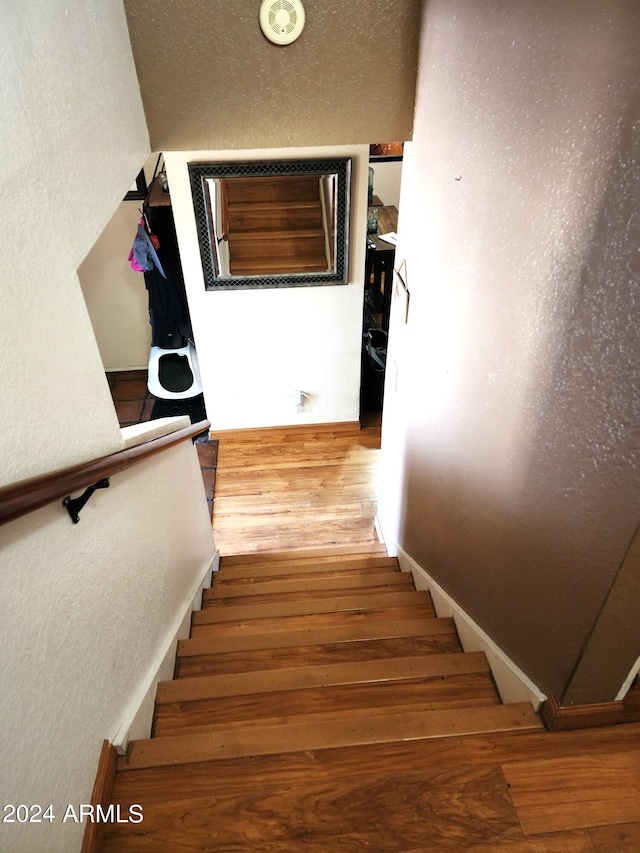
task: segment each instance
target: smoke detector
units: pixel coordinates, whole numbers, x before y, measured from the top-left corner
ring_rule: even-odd
[[[301,0],[263,0],[260,10],[260,26],[265,37],[274,43],[280,45],[287,45],[293,42],[300,36],[305,24],[305,12]]]

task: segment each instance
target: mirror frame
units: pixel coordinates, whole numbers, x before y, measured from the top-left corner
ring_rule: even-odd
[[[253,161],[214,163],[189,163],[188,168],[206,290],[243,290],[247,289],[347,284],[349,276],[349,238],[350,216],[351,158],[335,158],[330,159]],[[318,175],[337,174],[337,189],[335,235],[335,269],[327,272],[270,274],[250,276],[218,276],[211,239],[211,222],[205,187],[206,180],[212,178],[292,176],[299,175]]]

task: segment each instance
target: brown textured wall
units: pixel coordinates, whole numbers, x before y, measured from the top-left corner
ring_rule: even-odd
[[[637,615],[625,602],[638,599],[639,574],[619,570],[640,516],[640,475],[638,469],[638,283],[640,279],[640,102],[638,98],[640,23],[637,0],[429,0],[425,7],[413,142],[405,153],[396,260],[405,259],[411,297],[408,323],[392,308],[385,404],[380,518],[406,552],[438,582],[540,688],[562,699],[602,612],[609,634],[591,643],[580,667],[580,684],[565,698],[582,702],[612,700],[640,650]]]
[[[124,0],[129,29],[153,150],[229,149],[362,143],[411,139],[421,0],[395,0],[391,3],[374,0],[326,0],[322,3],[305,3],[306,24],[301,36],[294,44],[281,48],[267,41],[260,31],[258,17],[260,0]]]

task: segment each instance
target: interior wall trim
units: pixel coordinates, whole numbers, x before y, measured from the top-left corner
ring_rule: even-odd
[[[219,569],[220,556],[218,550],[206,560],[190,592],[176,607],[176,617],[168,632],[166,642],[158,651],[148,670],[147,674],[138,687],[124,712],[117,732],[113,740],[113,745],[119,755],[125,755],[130,740],[150,738],[157,685],[159,681],[171,680],[174,674],[176,653],[178,641],[187,638],[190,632],[192,611],[201,609],[203,589],[211,586],[213,572]]]
[[[411,571],[417,589],[430,591],[437,617],[449,617],[454,619],[464,652],[485,651],[501,699],[506,704],[528,701],[537,712],[548,698],[509,657],[430,575],[409,555],[402,548],[398,548],[398,558],[402,571]]]
[[[392,557],[398,555],[395,553],[391,553],[385,541],[382,527],[381,523],[377,514],[376,514],[374,518],[374,526],[379,542],[384,545],[387,551],[388,556]]]
[[[605,726],[633,722],[640,722],[640,686],[638,680],[622,702],[618,700],[607,702],[566,706],[560,706],[555,696],[549,696],[543,704],[540,710],[540,716],[546,728],[554,731],[571,730],[583,728]]]
[[[99,805],[106,810],[111,802],[117,766],[117,753],[114,747],[108,740],[104,740],[102,746],[92,793],[90,803],[94,808]],[[85,825],[81,853],[101,853],[103,828],[107,825],[89,820]]]
[[[257,427],[220,430],[210,430],[210,439],[215,440],[223,438],[245,438],[258,437],[263,434],[269,435],[278,432],[313,432],[317,433],[349,431],[361,426],[359,421],[349,421],[345,422],[338,422],[308,423],[288,425],[280,425],[265,427]]]

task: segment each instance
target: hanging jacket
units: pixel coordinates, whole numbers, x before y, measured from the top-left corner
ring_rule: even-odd
[[[188,339],[192,339],[192,334],[190,318],[172,211],[171,207],[151,207],[145,206],[144,213],[149,225],[150,232],[158,238],[159,247],[157,253],[160,267],[153,264],[151,269],[144,272],[145,285],[148,292],[150,321],[152,330],[152,345],[168,349],[175,349],[184,346]],[[159,269],[163,270],[162,277]]]
[[[138,225],[137,234],[134,240],[132,248],[128,257],[133,270],[146,272],[150,271],[155,267],[166,280],[166,275],[159,258],[142,222]]]

